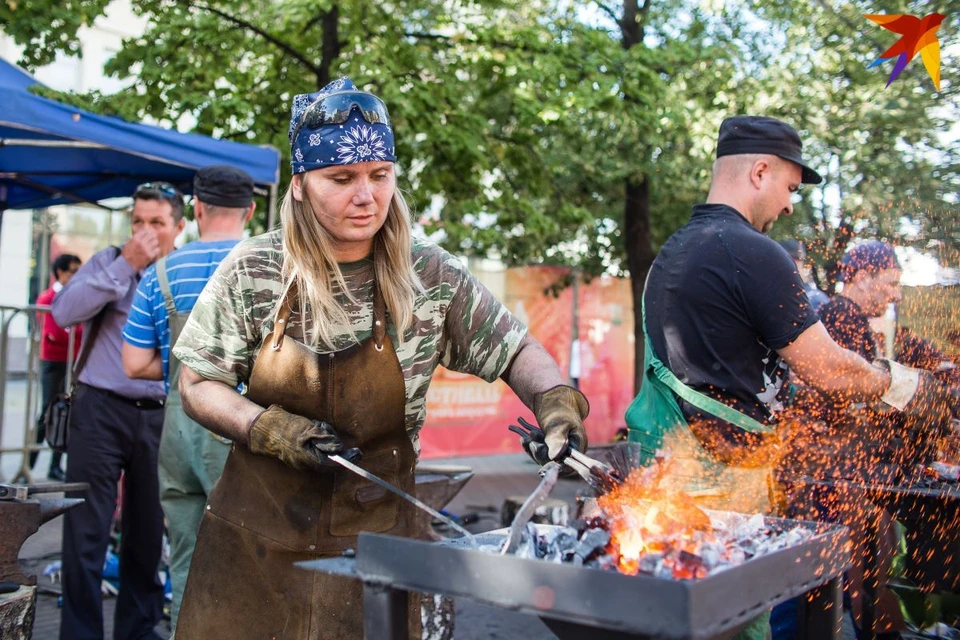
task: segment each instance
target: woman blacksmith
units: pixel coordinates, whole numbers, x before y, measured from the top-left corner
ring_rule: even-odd
[[[360,530],[414,536],[416,518],[409,505],[327,460],[324,454],[339,453],[412,494],[419,432],[424,420],[427,388],[437,365],[492,381],[501,377],[534,413],[547,434],[545,444],[529,446],[539,463],[564,456],[569,445],[585,451],[587,400],[565,384],[556,363],[518,320],[451,255],[430,242],[411,238],[410,213],[396,184],[393,130],[385,104],[344,77],[316,93],[295,97],[290,128],[293,176],[281,208],[282,228],[240,243],[223,263],[203,292],[173,352],[184,364],[180,386],[186,413],[209,429],[234,441],[223,475],[212,493],[200,529],[176,634],[178,640],[256,638],[362,638],[362,589],[358,581],[293,568],[294,562],[336,555],[354,546]],[[420,621],[411,615],[412,633]]]

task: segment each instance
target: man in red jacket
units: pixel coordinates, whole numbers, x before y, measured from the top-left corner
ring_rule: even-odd
[[[42,397],[42,405],[44,413],[57,394],[63,392],[68,363],[72,364],[75,359],[81,343],[82,325],[77,327],[72,357],[68,357],[69,332],[57,325],[51,313],[42,314],[41,345],[40,349]],[[72,277],[81,266],[81,261],[78,256],[70,254],[61,254],[52,262],[53,285],[39,295],[36,301],[36,305],[50,305],[55,296]],[[65,474],[61,466],[62,453],[54,452],[47,477],[60,482],[65,481]],[[36,432],[36,443],[42,443],[46,434],[42,413],[38,420]],[[38,453],[33,451],[30,456],[31,470],[35,464]]]

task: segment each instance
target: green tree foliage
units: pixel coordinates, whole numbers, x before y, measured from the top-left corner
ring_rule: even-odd
[[[424,228],[457,253],[497,254],[510,264],[540,262],[573,265],[589,276],[605,271],[632,275],[637,311],[643,280],[660,244],[687,219],[691,205],[706,196],[718,125],[726,115],[754,113],[780,116],[800,128],[811,162],[829,177],[826,187],[805,189],[794,215],[778,223],[775,234],[802,236],[823,264],[843,250],[849,232],[895,239],[909,229],[918,244],[935,239],[960,247],[960,226],[953,211],[958,190],[957,149],[939,136],[956,116],[956,78],[945,54],[943,92],[936,94],[918,59],[888,88],[883,87],[891,65],[866,69],[897,37],[862,18],[859,12],[920,14],[930,9],[923,2],[875,2],[869,9],[833,0],[477,0],[471,2],[331,0],[147,0],[133,5],[149,21],[146,33],[127,42],[106,69],[131,83],[118,94],[83,96],[98,109],[133,119],[148,117],[167,123],[192,123],[195,131],[236,140],[273,145],[288,155],[286,134],[291,99],[343,74],[385,98],[396,126],[403,188],[410,193]],[[8,0],[0,9],[5,31],[27,47],[22,62],[30,67],[49,62],[56,51],[77,52],[77,29],[103,13],[107,1]],[[955,32],[960,7],[946,6],[941,39]],[[643,345],[637,313],[637,362]]]
[[[960,115],[957,100],[960,90],[949,49],[957,32],[960,4],[893,1],[874,2],[868,6],[830,0],[810,2],[771,2],[758,5],[758,14],[779,27],[785,35],[783,46],[763,83],[774,114],[792,121],[808,132],[808,147],[814,166],[822,167],[827,182],[804,197],[794,219],[779,225],[778,234],[803,237],[820,266],[824,286],[833,286],[834,266],[851,235],[877,238],[937,249],[940,256],[955,264],[960,247],[960,216],[956,215],[960,186],[960,144],[948,134]],[[892,60],[871,69],[867,67],[900,37],[864,19],[862,13],[904,13],[920,17],[934,10],[948,15],[939,32],[942,46],[942,92],[937,92],[918,55],[894,83],[884,86],[893,68]]]

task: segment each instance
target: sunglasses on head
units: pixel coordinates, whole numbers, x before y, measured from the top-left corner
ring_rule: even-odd
[[[391,123],[386,105],[377,97],[369,93],[358,91],[344,91],[330,94],[322,97],[308,107],[302,115],[292,137],[295,141],[301,129],[314,130],[327,125],[341,124],[347,121],[354,109],[359,110],[363,119],[372,124],[383,124],[391,128]]]
[[[182,199],[182,195],[178,189],[171,184],[166,182],[148,182],[139,185],[136,189],[133,197],[136,198],[147,196],[160,196],[171,200],[178,199]]]

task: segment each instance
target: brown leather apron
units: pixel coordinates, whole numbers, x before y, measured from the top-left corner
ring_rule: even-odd
[[[354,548],[360,531],[416,536],[416,509],[396,496],[346,470],[297,471],[273,458],[251,454],[245,447],[233,445],[222,476],[211,495],[201,525],[176,631],[176,640],[295,639],[346,639],[363,637],[362,583],[356,580],[293,568],[293,562],[340,555],[344,549]],[[347,447],[359,447],[363,455],[359,465],[412,495],[415,491],[415,453],[405,428],[405,386],[402,371],[386,327],[385,306],[375,286],[374,325],[371,338],[338,352],[320,355],[285,334],[293,304],[282,304],[274,332],[261,347],[250,376],[248,398],[263,407],[278,403],[288,412],[331,423]],[[411,634],[419,634],[419,599],[411,597]]]

